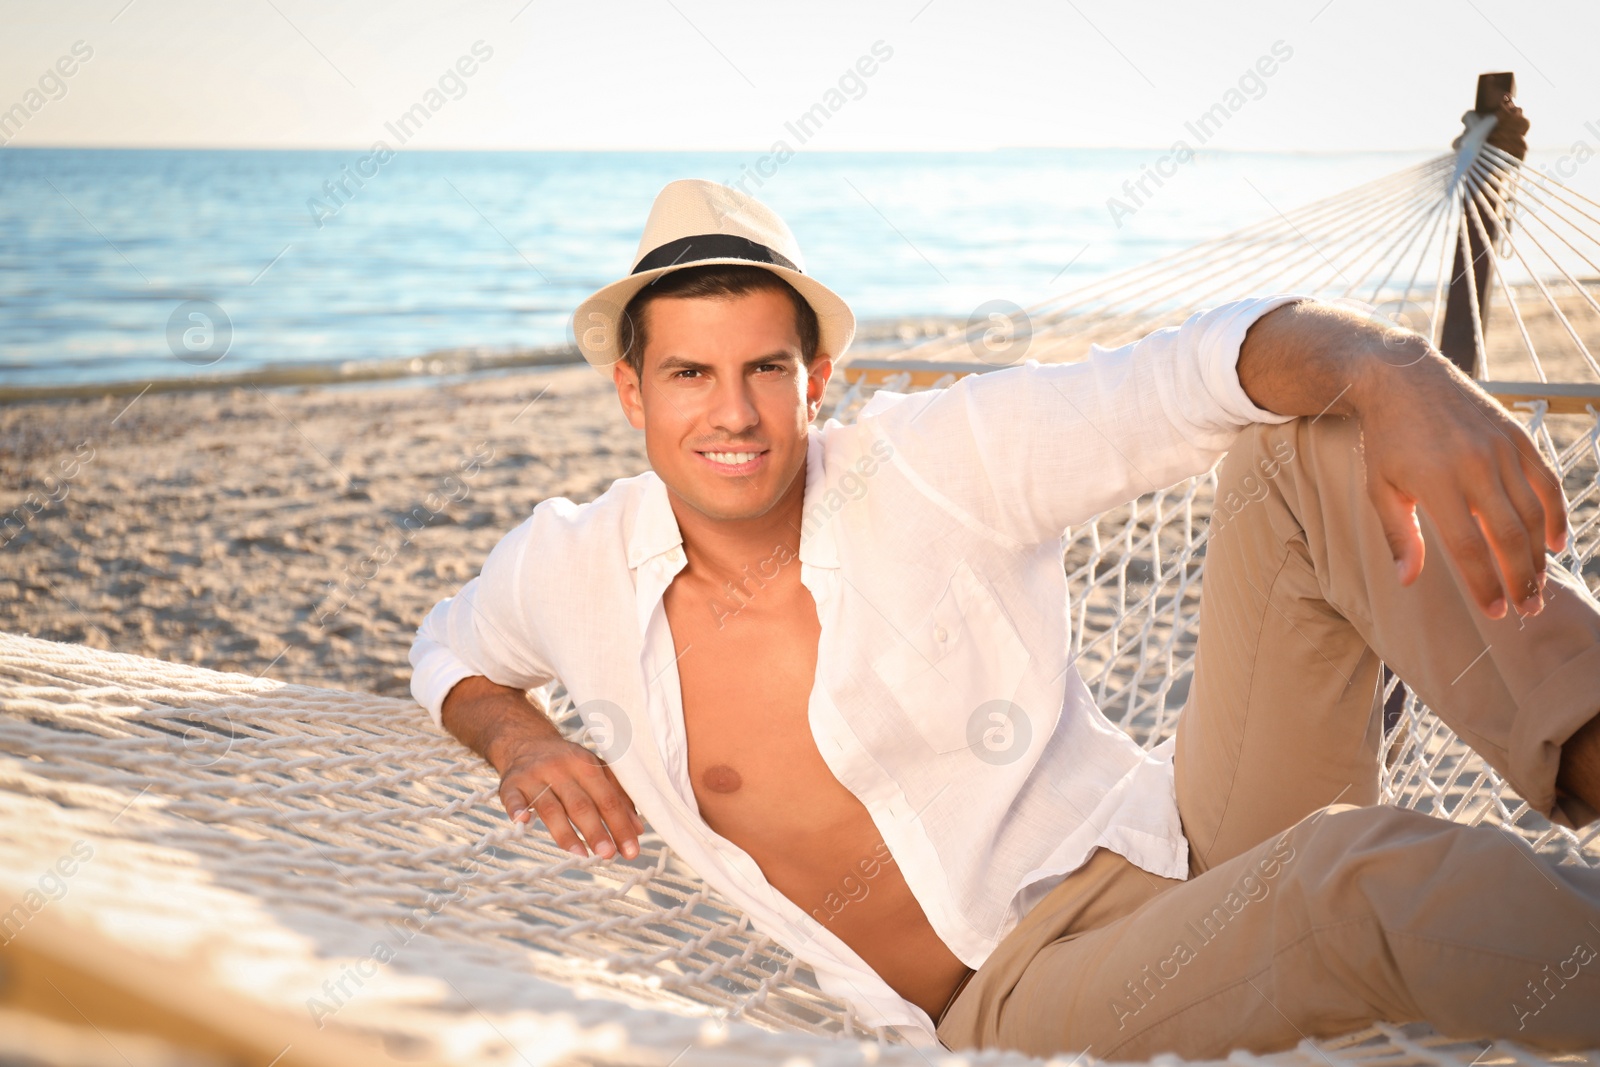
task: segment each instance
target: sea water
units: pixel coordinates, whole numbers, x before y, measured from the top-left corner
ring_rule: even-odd
[[[800,242],[807,271],[846,298],[862,321],[968,314],[994,299],[1029,305],[1101,277],[1403,168],[1435,153],[1318,155],[1204,153],[1180,164],[1168,160],[1159,183],[1147,176],[1165,154],[1161,150],[1017,149],[960,153],[799,153],[783,161],[753,153],[524,152],[312,151],[26,149],[0,149],[0,386],[97,384],[399,359],[461,349],[512,350],[569,344],[572,311],[588,293],[628,272],[651,200],[666,181],[691,176],[738,184],[782,213]],[[207,328],[229,330],[220,359],[194,358],[183,346],[199,337],[202,357],[221,348]],[[189,317],[190,307],[220,309],[221,323]]]

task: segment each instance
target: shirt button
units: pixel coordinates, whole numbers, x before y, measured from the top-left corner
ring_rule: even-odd
[[[936,641],[942,643],[946,641],[948,637],[948,631],[942,626],[936,626],[933,633]]]

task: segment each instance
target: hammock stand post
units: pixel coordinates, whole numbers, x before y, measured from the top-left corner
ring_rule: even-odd
[[[1486,335],[1488,312],[1487,298],[1494,265],[1491,245],[1499,233],[1502,222],[1498,212],[1487,211],[1483,213],[1483,235],[1470,225],[1466,227],[1466,239],[1457,241],[1446,309],[1440,335],[1439,350],[1470,377],[1482,377],[1482,368],[1474,320],[1475,308],[1479,326]],[[1495,115],[1504,96],[1515,94],[1515,75],[1511,72],[1481,74],[1478,79],[1474,112],[1484,119]],[[1463,176],[1463,182],[1470,185],[1472,178]],[[1525,148],[1518,158],[1525,158]]]

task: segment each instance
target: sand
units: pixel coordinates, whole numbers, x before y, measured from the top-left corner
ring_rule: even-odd
[[[609,380],[582,365],[450,383],[220,392],[26,403],[0,407],[0,479],[13,488],[0,522],[0,629],[284,680],[401,695],[407,691],[407,653],[416,625],[431,606],[471,577],[495,542],[549,495],[592,500],[616,478],[646,469],[641,435],[625,423]]]

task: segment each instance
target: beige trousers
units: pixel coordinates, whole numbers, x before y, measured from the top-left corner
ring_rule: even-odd
[[[1430,1021],[1441,1033],[1466,1038],[1505,1038],[1543,1048],[1600,1048],[1600,870],[1550,863],[1499,828],[1458,824],[1375,803],[1378,797],[1383,661],[1539,810],[1565,825],[1584,825],[1597,814],[1575,798],[1557,796],[1554,782],[1562,743],[1600,711],[1600,607],[1578,579],[1552,562],[1541,615],[1488,620],[1470,599],[1425,516],[1426,563],[1418,582],[1402,588],[1365,488],[1355,421],[1325,417],[1248,428],[1223,462],[1206,566],[1194,684],[1179,725],[1175,762],[1178,807],[1190,849],[1190,878],[1161,879],[1102,848],[1032,909],[963,988],[939,1021],[938,1036],[950,1049],[1004,1047],[1041,1055],[1087,1051],[1099,1059],[1221,1058],[1237,1047],[1264,1052],[1357,1029],[1374,1021]]]

